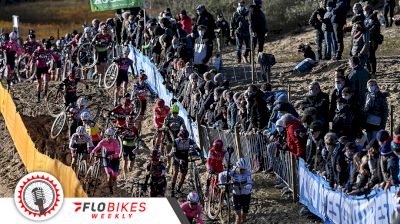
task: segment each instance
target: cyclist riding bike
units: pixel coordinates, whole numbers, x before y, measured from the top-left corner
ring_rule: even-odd
[[[64,98],[65,106],[67,107],[68,105],[75,104],[78,98],[77,95],[77,84],[82,81],[83,85],[84,83],[87,90],[89,87],[84,81],[77,77],[76,78],[76,73],[74,69],[68,72],[68,77],[65,78],[59,85],[59,91],[63,91],[62,90],[65,86]]]
[[[90,136],[94,146],[97,146],[98,144],[101,140],[101,130],[98,126],[95,121],[91,120],[90,112],[86,111],[85,111],[80,114],[80,117],[82,121],[83,126],[85,127],[86,131],[89,135]]]
[[[227,151],[223,149],[223,142],[221,139],[218,139],[214,140],[213,144],[209,151],[206,165],[207,171],[207,180],[204,194],[206,198],[208,196],[209,188],[211,181],[212,175],[215,174],[219,175],[218,174],[224,171],[224,167],[223,164],[226,164],[228,159],[228,153]],[[207,198],[204,199],[207,200]]]
[[[124,161],[124,174],[125,178],[128,172],[133,170],[136,156],[135,152],[139,145],[139,134],[137,129],[135,125],[135,121],[133,116],[127,116],[126,119],[126,126],[127,128],[123,131],[121,135],[122,141],[122,145]],[[130,164],[128,165],[128,160]],[[128,169],[129,166],[129,171]]]
[[[104,155],[103,162],[107,176],[109,189],[112,196],[113,192],[113,187],[118,175],[119,175],[119,166],[120,162],[119,158],[120,150],[118,143],[118,141],[113,137],[115,133],[114,134],[114,129],[110,128],[105,131],[104,135],[104,139],[100,141],[98,145],[92,150],[91,155],[92,156],[97,153],[100,149],[104,150],[102,154]]]
[[[166,137],[168,143],[166,147],[168,156],[168,168],[171,167],[171,156],[168,155],[170,154],[173,144],[173,140],[177,138],[178,134],[181,129],[186,129],[186,127],[183,118],[178,115],[179,113],[179,107],[177,104],[173,104],[171,110],[172,116],[171,114],[165,118],[165,120],[163,126],[167,131],[167,133],[168,133]]]
[[[108,48],[109,48],[112,41],[112,37],[107,31],[107,25],[104,23],[100,23],[100,28],[101,32],[95,36],[94,40],[96,49],[98,55],[98,59],[97,64],[95,68],[95,73],[100,75],[99,78],[99,87],[102,87],[105,73],[105,67],[108,60]]]
[[[50,78],[49,76],[51,71],[48,63],[51,58],[52,58],[51,54],[49,54],[48,50],[47,52],[41,44],[33,53],[32,56],[32,61],[34,65],[35,69],[35,74],[38,81],[37,90],[37,98],[38,104],[40,101],[40,94],[42,89],[43,81],[44,79],[44,96],[48,95],[47,94],[48,86],[48,82]]]
[[[87,107],[88,102],[86,98],[82,97],[80,97],[77,101],[77,102],[76,106],[72,105],[66,108],[69,113],[69,131],[70,135],[68,136],[72,136],[78,126],[82,125],[82,123],[80,115],[84,112],[90,112]]]
[[[189,223],[193,223],[193,219],[197,219],[197,224],[203,224],[202,215],[202,207],[200,203],[198,202],[200,201],[199,196],[196,192],[190,192],[187,197],[187,201],[185,202],[180,206],[184,214],[187,218],[189,222]]]
[[[9,38],[4,44],[1,48],[4,52],[5,53],[7,58],[6,63],[7,68],[8,66],[8,72],[7,81],[8,87],[11,83],[11,80],[14,74],[15,64],[16,59],[23,53],[23,49],[21,48],[17,42],[18,38],[17,34],[15,32],[11,32],[7,38]]]
[[[177,189],[176,193],[181,193],[181,189],[186,177],[188,171],[189,155],[190,150],[197,151],[201,156],[200,150],[192,139],[189,138],[189,134],[187,130],[183,129],[178,133],[178,137],[174,141],[173,152],[172,150],[171,154],[173,158],[173,174],[171,188],[171,197],[175,197],[175,188],[177,177],[180,172],[180,180]]]
[[[122,101],[122,105],[120,105],[116,106],[111,112],[111,115],[116,118],[116,123],[114,124],[118,127],[126,127],[126,117],[132,113],[132,111],[131,100],[128,98],[123,98]]]
[[[141,104],[137,125],[140,134],[141,130],[141,121],[143,120],[145,113],[147,105],[147,96],[151,96],[155,97],[157,94],[153,92],[153,91],[150,87],[145,81],[147,80],[147,76],[148,75],[144,74],[144,70],[140,70],[138,78],[138,81],[134,84],[131,95],[131,98],[132,102],[135,97],[136,97],[140,100]]]
[[[147,164],[146,168],[147,172],[145,181],[146,187],[144,188],[147,188],[147,184],[150,178],[150,197],[165,197],[166,187],[167,187],[166,172],[166,167],[164,162],[160,160],[160,154],[159,150],[155,149],[153,149],[151,155],[151,159],[149,163]]]
[[[71,167],[75,167],[75,163],[76,161],[77,155],[82,154],[83,154],[83,160],[86,160],[87,156],[86,156],[94,146],[92,141],[90,135],[88,135],[85,129],[85,127],[81,126],[80,125],[77,129],[76,133],[72,135],[69,143],[69,147],[71,151],[72,159],[71,163]]]
[[[133,61],[127,57],[129,56],[130,50],[128,46],[126,46],[125,48],[124,46],[122,57],[118,58],[114,60],[118,67],[118,73],[116,81],[116,88],[114,94],[114,105],[116,104],[118,97],[119,99],[119,94],[121,90],[121,84],[122,86],[122,96],[123,94],[124,96],[127,91],[128,81],[128,72],[130,67],[132,72],[134,71],[133,66]]]
[[[248,213],[251,199],[252,181],[252,175],[250,169],[249,163],[244,158],[240,158],[237,162],[235,167],[231,170],[222,172],[219,176],[219,183],[225,183],[227,179],[228,175],[232,179],[233,185],[232,189],[233,193],[233,201],[234,207],[236,214],[236,224],[242,224],[246,222],[246,218]]]
[[[161,150],[162,153],[164,149],[161,146],[161,141],[163,137],[163,134],[161,130],[163,126],[165,119],[168,115],[170,111],[170,109],[169,107],[165,105],[165,101],[162,99],[158,99],[156,103],[156,105],[153,109],[153,123],[157,130],[157,138],[155,143],[155,147]]]

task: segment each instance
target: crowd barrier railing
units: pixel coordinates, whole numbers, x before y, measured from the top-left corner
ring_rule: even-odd
[[[75,173],[71,167],[67,166],[58,160],[52,159],[41,153],[36,147],[30,136],[28,131],[20,115],[17,111],[12,97],[0,83],[0,111],[4,118],[8,130],[21,159],[28,172],[40,171],[49,173],[58,179],[62,186],[65,197],[87,197]]]

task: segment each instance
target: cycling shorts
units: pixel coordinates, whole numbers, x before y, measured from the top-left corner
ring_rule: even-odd
[[[103,164],[105,168],[105,171],[106,173],[115,177],[119,175],[119,168],[120,162],[119,158],[115,158],[111,160],[107,159],[109,158],[104,158],[103,160]],[[106,156],[104,157],[107,157],[113,154],[114,154],[114,152],[112,153],[106,153]]]
[[[234,207],[235,211],[242,211],[247,214],[249,210],[249,207],[251,198],[251,194],[246,194],[248,195],[233,195],[233,199]]]
[[[135,155],[134,150],[137,148],[134,146],[127,146],[123,145],[123,155],[124,159],[129,159],[130,161],[134,161],[136,156],[136,153]]]
[[[49,75],[48,71],[48,67],[45,67],[41,68],[37,68],[36,70],[36,74],[35,72],[37,80],[41,80],[42,79],[42,75],[46,75],[47,76]]]
[[[76,148],[76,150],[73,150],[73,154],[75,155],[77,154],[88,153],[87,148],[87,144],[75,144],[74,143],[73,148]]]
[[[166,186],[167,188],[167,183],[165,177],[162,177],[158,178],[152,178],[150,184],[150,197],[154,197],[165,196]]]
[[[99,65],[101,63],[107,63],[108,57],[108,52],[106,51],[102,51],[104,52],[98,52],[98,58],[97,65]]]
[[[120,70],[119,69],[117,78],[116,83],[117,87],[122,86],[120,85],[124,82],[128,83],[128,73],[129,72]]]
[[[184,160],[181,162],[180,162],[181,160],[180,160],[175,157],[173,157],[173,165],[178,168],[179,172],[182,173],[186,174],[188,171],[188,160]]]

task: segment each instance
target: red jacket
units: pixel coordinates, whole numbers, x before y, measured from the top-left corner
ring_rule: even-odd
[[[304,159],[306,155],[305,146],[304,147],[296,136],[296,130],[300,130],[301,129],[301,125],[299,121],[297,120],[293,120],[286,123],[287,143],[289,150],[298,157],[300,157]]]
[[[181,24],[183,30],[185,30],[189,35],[192,31],[192,19],[189,17],[187,16],[185,17],[180,20],[180,24]]]

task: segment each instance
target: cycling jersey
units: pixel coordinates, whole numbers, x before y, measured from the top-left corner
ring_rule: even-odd
[[[37,68],[47,68],[48,66],[48,62],[51,57],[51,55],[46,50],[42,49],[37,49],[39,50],[35,50],[32,55],[33,62],[37,65]]]
[[[175,117],[171,116],[169,116],[165,118],[164,124],[163,126],[167,128],[171,131],[174,136],[172,137],[176,138],[177,135],[181,128],[183,129],[187,129],[186,128],[183,118],[179,116]]]
[[[15,42],[10,41],[6,43],[2,47],[4,50],[6,54],[7,58],[6,64],[9,65],[12,70],[15,68],[15,60],[17,55],[21,55],[23,50],[22,49],[22,48]]]
[[[146,170],[149,172],[151,179],[164,178],[166,175],[166,166],[164,162],[160,161],[156,162],[152,161],[147,165]]]
[[[102,148],[104,149],[105,153],[109,153],[114,155],[114,158],[119,158],[120,150],[119,145],[117,140],[113,138],[109,139],[110,140],[105,139],[101,140],[98,145],[94,148],[92,152],[95,153],[101,149]]]
[[[72,150],[76,150],[78,148],[76,147],[81,147],[85,146],[86,148],[89,147],[93,147],[93,143],[91,139],[90,135],[86,134],[82,136],[78,135],[79,134],[75,133],[71,136],[71,139],[69,144],[69,148]]]
[[[195,142],[191,139],[185,139],[183,140],[179,138],[176,138],[174,142],[174,157],[187,161],[188,159],[189,151],[191,146],[193,146],[194,150],[197,150],[197,146]]]
[[[229,171],[229,175],[232,179],[233,185],[232,190],[234,195],[247,195],[251,193],[252,187],[252,178],[251,173],[248,169],[244,174],[242,174],[235,169],[233,169]],[[219,174],[219,182],[221,183],[225,183],[227,179],[227,171],[225,171]]]
[[[31,55],[35,52],[40,45],[41,47],[41,44],[39,42],[35,41],[26,41],[23,45],[24,50],[25,48],[25,53],[29,54],[30,55]]]
[[[117,119],[116,121],[116,125],[121,127],[126,126],[126,116],[130,114],[132,112],[132,108],[130,107],[125,108],[120,105],[116,107],[112,110],[112,111]]]
[[[90,120],[87,124],[84,124],[84,126],[86,130],[86,132],[90,135],[91,139],[93,142],[97,142],[101,140],[100,132],[100,128],[98,126],[95,122]]]
[[[137,139],[139,135],[137,128],[134,126],[133,126],[130,128],[125,130],[122,134],[123,146],[134,147],[136,146],[137,140]]]
[[[81,80],[80,78],[76,78],[72,80],[68,78],[65,78],[60,85],[60,87],[66,86],[65,87],[65,91],[66,93],[71,95],[75,95],[77,91],[77,85]]]
[[[128,71],[130,66],[131,67],[133,65],[133,61],[131,59],[127,58],[119,58],[118,60],[117,58],[115,62],[117,63],[119,71],[129,72]]]
[[[153,109],[154,119],[153,118],[154,124],[157,129],[162,128],[163,125],[166,117],[168,116],[170,109],[168,106],[164,106],[163,108],[156,107]]]
[[[107,51],[108,46],[112,40],[112,38],[110,34],[106,33],[107,34],[99,33],[96,37],[96,50],[99,52],[103,52]]]
[[[140,100],[145,101],[147,97],[146,96],[146,91],[148,91],[152,94],[154,95],[151,88],[149,87],[147,83],[140,84],[138,81],[136,84],[135,82],[133,89],[132,88],[131,100],[133,100],[134,96],[136,96],[138,94],[140,95],[138,96]],[[144,93],[140,93],[138,92],[144,91]]]
[[[214,147],[212,147],[209,151],[208,155],[207,164],[207,168],[208,170],[216,173],[220,173],[224,170],[223,165],[228,159],[228,155],[229,155],[227,151],[223,150],[219,152],[214,149]]]
[[[197,220],[197,224],[203,224],[202,215],[202,208],[201,204],[198,203],[194,209],[193,210],[190,206],[190,202],[184,202],[181,206],[181,208],[183,212],[188,219],[191,224],[192,222],[192,221],[195,217]]]
[[[47,50],[48,54],[51,55],[52,59],[53,57],[54,62],[58,62],[61,61],[61,54],[59,52],[51,50]]]

